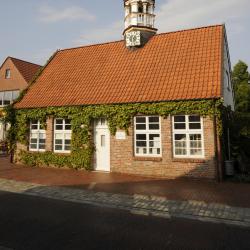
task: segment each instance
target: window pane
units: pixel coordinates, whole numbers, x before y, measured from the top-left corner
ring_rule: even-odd
[[[64,141],[60,139],[56,139],[55,142],[55,144],[62,144],[63,142]]]
[[[65,130],[71,130],[71,125],[65,125]]]
[[[202,155],[202,150],[200,149],[191,149],[190,152],[191,155],[196,155],[194,156],[201,155]]]
[[[66,151],[70,151],[71,150],[71,146],[69,145],[65,145],[65,149]]]
[[[62,150],[62,145],[55,145],[55,150],[59,151]]]
[[[71,140],[71,134],[65,134],[65,139]]]
[[[189,129],[201,129],[201,124],[199,123],[190,123],[189,125]]]
[[[201,121],[200,116],[195,115],[193,116],[189,116],[189,122],[200,122]]]
[[[11,73],[10,69],[6,69],[5,74],[5,78],[8,79],[10,78]]]
[[[33,149],[37,149],[37,144],[30,144],[30,148]]]
[[[159,130],[159,124],[149,124],[149,129],[152,130]]]
[[[63,130],[63,119],[56,119],[55,124],[56,124],[56,128],[54,129],[59,130]]]
[[[58,125],[62,125],[63,123],[63,119],[56,119],[56,124]]]
[[[180,141],[186,141],[186,134],[175,134],[175,140]]]
[[[149,117],[149,123],[159,123],[159,117]]]
[[[201,134],[191,134],[190,136],[190,140],[194,140],[193,141],[197,140],[201,140]]]
[[[146,117],[136,117],[136,123],[146,123]]]
[[[71,130],[71,120],[67,119],[65,119],[65,130]]]
[[[175,123],[174,126],[175,129],[186,129],[186,124],[184,123]]]
[[[0,105],[3,105],[3,102],[4,92],[0,92]]]
[[[11,104],[12,100],[12,92],[11,91],[8,91],[4,92],[4,105],[8,105]]]
[[[55,139],[63,139],[63,135],[61,133],[57,134],[59,133],[55,134]]]
[[[146,147],[146,141],[136,141],[136,146],[139,147]]]
[[[16,100],[17,99],[19,95],[19,91],[13,91],[13,97],[12,95],[13,100]]]
[[[33,139],[30,140],[31,144],[36,144],[38,140],[36,139],[31,138]]]
[[[137,134],[136,136],[136,140],[146,140],[146,134]]]
[[[185,124],[185,116],[174,116],[174,122],[182,122],[180,123],[184,122]]]
[[[71,144],[71,140],[65,140],[65,144],[70,145]],[[105,135],[104,138],[102,139],[105,139]],[[105,140],[104,141],[105,143]]]
[[[150,139],[149,143],[149,147],[160,148],[160,135],[158,134],[152,134],[150,135],[149,136],[149,141]]]
[[[175,155],[187,155],[187,153],[186,149],[176,148],[175,151]]]
[[[137,154],[141,154],[142,155],[147,154],[147,148],[143,148],[139,147],[141,148],[136,148],[136,152]]]
[[[45,148],[45,144],[39,144],[39,149],[44,150]]]
[[[146,124],[136,124],[136,130],[146,130]]]
[[[105,135],[101,135],[101,146],[104,147],[105,147]]]

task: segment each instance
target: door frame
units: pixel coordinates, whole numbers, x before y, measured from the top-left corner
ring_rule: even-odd
[[[94,143],[95,147],[94,160],[94,169],[95,171],[104,172],[110,172],[111,170],[111,155],[110,144],[111,136],[110,131],[108,125],[107,119],[104,118],[94,119]],[[96,136],[97,132],[102,132],[100,131],[105,131],[105,133],[104,134],[108,136],[105,139],[105,144],[107,148],[108,153],[106,157],[105,158],[105,167],[99,166],[97,165],[100,164],[100,160],[102,163],[102,160],[98,159],[98,149],[96,143],[97,138]]]

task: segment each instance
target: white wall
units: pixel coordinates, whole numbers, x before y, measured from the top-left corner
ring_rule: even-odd
[[[224,44],[224,62],[223,77],[224,81],[223,86],[223,91],[224,105],[227,106],[231,106],[231,108],[233,111],[235,110],[234,99],[233,87],[232,82],[231,73],[230,56],[228,51],[228,47],[226,35],[225,33]],[[229,84],[228,83],[227,73],[225,72],[228,72],[229,78]],[[229,86],[228,88],[228,84]]]

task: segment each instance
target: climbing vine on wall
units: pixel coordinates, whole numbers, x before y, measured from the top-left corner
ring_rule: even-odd
[[[104,117],[108,120],[109,128],[113,136],[118,128],[128,131],[134,116],[138,114],[151,115],[158,115],[166,118],[170,115],[183,114],[197,114],[204,116],[216,117],[221,121],[221,114],[222,100],[203,100],[199,101],[183,101],[152,103],[125,104],[113,105],[99,105],[68,107],[53,107],[30,109],[21,109],[15,110],[12,108],[6,109],[7,114],[6,118],[12,125],[9,133],[11,136],[11,143],[14,149],[17,142],[28,146],[29,124],[31,120],[40,120],[45,128],[47,117],[60,118],[67,118],[71,119],[72,127],[72,139],[71,143],[72,149],[70,155],[61,155],[51,152],[37,153],[22,151],[19,154],[20,160],[26,164],[31,166],[40,165],[66,166],[74,168],[80,168],[91,169],[92,156],[94,151],[94,147],[92,141],[92,121],[97,118]],[[218,128],[221,132],[221,122],[218,123]]]

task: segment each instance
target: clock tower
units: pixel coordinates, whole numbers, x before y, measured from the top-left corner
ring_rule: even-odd
[[[140,47],[144,46],[151,37],[156,34],[157,30],[154,26],[155,18],[154,12],[155,6],[155,0],[124,0],[125,16],[125,29],[123,33],[125,41],[127,47],[131,49]]]

